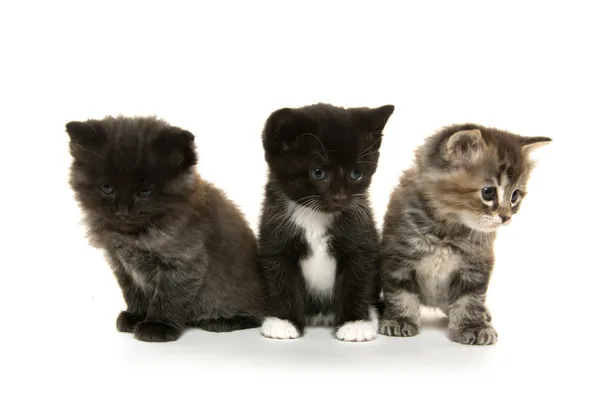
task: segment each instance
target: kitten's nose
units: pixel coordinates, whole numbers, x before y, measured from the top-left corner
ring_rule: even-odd
[[[120,211],[116,213],[118,218],[122,220],[125,220],[129,218],[130,217],[130,213],[126,211],[124,212],[120,212]]]
[[[117,217],[122,220],[125,220],[129,218],[131,214],[130,213],[127,207],[128,206],[119,206],[117,211],[116,212]]]
[[[348,202],[348,196],[344,194],[340,193],[333,196],[332,197],[332,202],[339,205],[342,205]]]
[[[508,222],[511,218],[511,216],[501,215],[498,216],[501,218],[502,223],[504,223]]]

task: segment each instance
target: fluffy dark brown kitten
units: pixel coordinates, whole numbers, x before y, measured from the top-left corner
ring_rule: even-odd
[[[552,140],[545,137],[526,138],[504,131],[472,124],[449,126],[428,139],[417,152],[414,166],[403,174],[399,185],[392,194],[384,222],[382,245],[382,265],[385,312],[379,326],[379,333],[391,336],[413,336],[419,332],[420,305],[439,308],[449,316],[449,337],[458,343],[483,345],[496,343],[497,337],[485,301],[488,284],[494,261],[493,244],[496,228],[507,224],[518,210],[527,191],[526,187],[533,164],[529,156],[531,150]]]
[[[201,179],[195,170],[197,162],[193,134],[152,117],[148,118],[108,117],[104,119],[67,123],[66,128],[70,138],[70,149],[73,159],[70,175],[70,183],[83,213],[91,244],[103,250],[121,288],[127,307],[117,318],[117,330],[124,332],[133,332],[136,338],[144,341],[159,342],[176,340],[186,326],[197,326],[210,331],[229,331],[259,326],[263,317],[265,297],[257,268],[257,245],[254,235],[240,212],[220,190]]]
[[[385,106],[376,109],[362,108],[343,108],[325,104],[318,104],[295,109],[286,108],[275,111],[267,120],[263,133],[263,144],[269,169],[269,179],[266,187],[259,233],[260,259],[266,283],[269,303],[269,316],[263,324],[262,332],[265,337],[283,339],[298,338],[304,331],[307,324],[323,324],[336,326],[335,337],[345,341],[368,341],[376,336],[376,318],[373,307],[380,293],[379,270],[379,239],[367,195],[370,183],[377,166],[383,130],[395,107]]]

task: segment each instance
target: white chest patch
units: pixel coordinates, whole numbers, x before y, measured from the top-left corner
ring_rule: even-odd
[[[336,268],[337,266],[335,258],[329,252],[329,239],[327,232],[335,217],[333,214],[324,213],[293,204],[295,205],[290,205],[291,213],[291,217],[295,225],[299,227],[303,232],[305,240],[308,244],[309,252],[308,256],[300,261],[300,265],[306,284],[308,290],[317,295],[326,296],[331,295],[335,281]]]
[[[443,246],[433,247],[432,251],[425,255],[416,266],[417,282],[420,288],[422,299],[422,304],[439,308],[446,312],[448,305],[448,289],[451,276],[457,267],[459,262],[459,258],[449,247]]]

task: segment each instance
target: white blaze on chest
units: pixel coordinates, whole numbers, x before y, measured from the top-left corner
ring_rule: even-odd
[[[337,266],[335,258],[329,253],[329,238],[327,234],[329,228],[334,218],[334,215],[313,210],[296,205],[289,206],[292,210],[291,217],[294,224],[302,230],[303,235],[308,247],[308,255],[304,258],[300,260],[300,266],[308,290],[316,294],[325,295],[331,295],[335,281],[336,267]]]
[[[448,289],[451,276],[455,271],[458,266],[459,258],[448,246],[434,246],[431,251],[425,255],[416,266],[417,282],[420,288],[422,299],[422,303],[426,305],[440,308],[443,310],[447,309],[448,299]]]

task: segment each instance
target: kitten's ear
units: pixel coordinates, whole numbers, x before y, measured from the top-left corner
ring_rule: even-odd
[[[302,115],[296,110],[289,108],[283,108],[273,112],[268,118],[264,127],[262,136],[264,148],[271,154],[281,153],[289,150],[298,139],[302,122],[304,121]]]
[[[463,161],[472,161],[477,159],[483,152],[486,145],[479,129],[472,129],[470,130],[463,130],[456,132],[449,137],[445,145],[444,155],[448,160]]]
[[[357,126],[361,130],[371,139],[380,138],[384,128],[393,112],[395,108],[393,105],[385,105],[380,107],[372,109],[368,108],[355,108],[350,110]]]
[[[270,136],[278,135],[292,124],[297,117],[295,111],[290,108],[283,108],[275,111],[269,116],[265,124],[264,131],[265,135]]]
[[[520,145],[521,143],[522,150],[528,153],[540,147],[544,146],[548,144],[552,141],[551,138],[545,137],[522,137],[519,141]]]
[[[188,168],[196,165],[198,161],[194,143],[195,137],[191,132],[175,127],[169,127],[161,132],[159,136],[155,141],[154,146],[159,152],[167,157],[167,161],[169,166],[181,169]]]
[[[73,121],[66,124],[66,131],[70,137],[71,141],[84,146],[98,146],[105,142],[105,134],[99,121],[93,120],[83,122],[77,121]]]
[[[101,159],[101,152],[103,147],[106,143],[106,135],[101,123],[99,120],[89,120],[84,122],[77,121],[73,121],[66,124],[66,131],[70,138],[69,150],[73,158],[83,162],[93,162]]]

